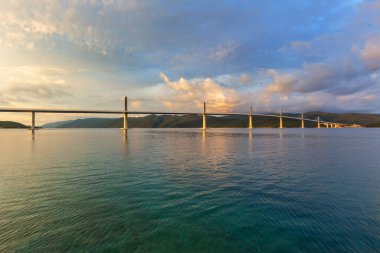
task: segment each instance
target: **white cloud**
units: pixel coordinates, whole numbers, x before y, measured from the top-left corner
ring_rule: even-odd
[[[40,66],[32,66],[24,65],[22,66],[4,67],[0,68],[0,77],[3,77],[3,81],[0,81],[0,91],[2,95],[2,100],[0,100],[0,106],[7,105],[15,105],[25,103],[37,103],[42,102],[49,104],[62,98],[69,97],[72,95],[72,87],[64,78],[69,72],[68,70],[60,68],[55,68]]]
[[[223,87],[214,80],[209,78],[188,80],[181,78],[177,81],[171,81],[165,74],[161,73],[160,76],[170,90],[170,92],[162,100],[163,105],[168,108],[190,108],[194,106],[198,108],[202,108],[204,102],[206,102],[209,109],[218,112],[229,112],[235,109],[242,104],[241,97],[234,89]]]

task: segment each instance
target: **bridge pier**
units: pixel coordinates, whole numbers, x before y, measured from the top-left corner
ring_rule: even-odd
[[[320,116],[318,115],[317,128],[321,128],[320,123]]]
[[[203,130],[206,130],[206,104],[205,101],[203,104],[203,108],[202,121],[203,122],[202,127]]]
[[[127,113],[128,109],[127,104],[127,97],[124,97],[124,105],[125,109],[123,115],[123,129],[126,130],[128,129],[128,125],[127,118],[128,114]]]
[[[304,115],[302,112],[301,126],[301,128],[304,128]]]
[[[252,105],[250,109],[249,120],[249,129],[252,129],[253,128],[253,124],[252,109]]]
[[[282,114],[282,110],[280,110],[280,118],[279,116],[280,123],[279,128],[282,129],[283,127],[283,121]]]
[[[34,131],[35,129],[35,117],[36,119],[35,113],[36,112],[32,111],[32,121],[31,130]]]

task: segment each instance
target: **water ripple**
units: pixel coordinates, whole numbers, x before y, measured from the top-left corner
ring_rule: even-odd
[[[342,129],[336,132],[325,129],[255,129],[252,135],[247,129],[221,129],[209,130],[205,133],[196,129],[130,130],[126,140],[119,130],[72,130],[38,131],[33,141],[26,131],[0,131],[0,252],[250,252],[377,252],[380,247],[380,176],[378,152],[380,145],[378,129]]]

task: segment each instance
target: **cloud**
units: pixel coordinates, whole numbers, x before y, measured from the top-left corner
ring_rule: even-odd
[[[147,107],[146,101],[166,108],[178,106],[191,110],[194,105],[199,109],[205,99],[211,107],[215,103],[215,110],[234,111],[245,110],[252,102],[257,110],[278,110],[281,106],[293,109],[299,107],[337,110],[363,108],[378,112],[380,107],[373,100],[380,92],[376,87],[380,84],[377,76],[380,68],[379,55],[380,34],[377,28],[380,23],[379,7],[380,1],[319,1],[310,1],[302,4],[298,1],[278,1],[275,5],[262,1],[227,1],[207,0],[198,3],[160,0],[152,2],[131,0],[121,1],[38,1],[4,0],[0,3],[0,46],[5,50],[0,50],[0,91],[9,93],[2,96],[1,104],[28,99],[41,104],[58,99],[68,99],[68,106],[92,104],[93,100],[108,100],[128,92],[128,96],[144,102],[134,102],[135,107]],[[355,96],[360,103],[352,101]],[[45,66],[38,66],[42,61]],[[159,97],[158,102],[153,97]]]
[[[162,100],[162,104],[166,107],[171,109],[176,108],[190,108],[195,105],[198,108],[202,108],[203,102],[207,102],[207,108],[216,112],[229,112],[238,107],[242,103],[240,95],[233,89],[223,87],[214,80],[209,78],[201,79],[188,80],[181,78],[177,81],[172,81],[164,74],[160,72],[160,76],[167,86],[172,92]]]
[[[302,69],[298,69],[281,73],[279,71],[271,69],[266,72],[274,80],[266,86],[266,91],[271,94],[277,93],[281,94],[298,93],[310,93],[320,91],[331,94],[342,95],[354,94],[360,91],[370,88],[378,83],[374,82],[370,74],[364,69],[357,65],[359,63],[348,60],[345,63],[342,59],[339,65],[335,65],[327,63],[306,63]]]
[[[11,74],[9,75],[34,77],[49,76],[63,76],[67,75],[72,74],[70,70],[66,68],[50,67],[34,65],[33,66],[29,65],[20,65],[22,66],[1,67],[0,68],[0,72],[3,72]]]
[[[374,71],[380,69],[380,36],[377,36],[366,41],[364,47],[360,52],[360,56],[365,65],[367,66],[369,70]]]
[[[291,41],[290,43],[284,46],[279,49],[280,52],[286,52],[292,50],[299,51],[301,52],[306,51],[311,48],[311,46],[309,42],[303,41]]]
[[[19,99],[23,101],[30,101],[36,99],[49,99],[49,100],[57,98],[65,97],[71,95],[70,86],[66,85],[64,80],[57,80],[52,83],[40,81],[28,82],[24,82],[16,81],[6,84],[2,90],[5,93],[9,100],[17,100]]]
[[[321,35],[314,38],[309,41],[292,41],[286,46],[281,48],[280,51],[290,57],[301,57],[304,61],[303,65],[285,69],[281,68],[269,68],[264,73],[272,80],[266,83],[265,91],[270,95],[279,94],[283,96],[288,96],[300,94],[304,95],[308,94],[317,93],[323,96],[328,97],[335,96],[334,100],[337,104],[334,109],[345,106],[355,108],[343,103],[347,97],[356,97],[364,102],[370,103],[370,99],[362,99],[362,95],[368,98],[367,92],[378,92],[375,88],[380,82],[372,77],[380,68],[380,32],[369,28],[378,20],[380,15],[372,10],[378,9],[379,1],[369,3],[365,3],[358,5],[358,11],[350,20],[346,25],[337,32],[329,35]],[[296,54],[297,50],[302,51],[302,54]]]
[[[88,57],[88,63],[94,60],[92,53],[98,54],[99,60],[112,59],[109,64],[123,65],[131,69],[149,68],[169,72],[173,70],[182,70],[179,74],[194,77],[204,75],[213,76],[235,72],[249,72],[253,66],[264,67],[274,67],[286,65],[285,59],[277,52],[278,48],[292,41],[294,45],[306,44],[305,37],[312,37],[323,32],[328,23],[330,31],[336,29],[332,24],[354,12],[354,8],[343,8],[346,4],[339,2],[330,3],[328,8],[324,3],[312,2],[302,5],[296,2],[280,2],[273,6],[261,1],[241,1],[221,3],[216,0],[209,0],[196,3],[169,2],[164,0],[152,2],[130,0],[126,1],[51,1],[47,0],[37,1],[5,0],[0,2],[0,31],[1,35],[0,44],[6,47],[16,47],[20,50],[49,50],[49,52],[63,52],[77,56]],[[280,14],[275,16],[273,20],[268,20],[269,14],[273,11]],[[303,15],[293,15],[295,9]]]
[[[237,43],[233,41],[229,41],[229,42],[222,44],[217,45],[216,47],[211,49],[209,55],[208,54],[208,59],[210,59],[214,61],[222,61],[227,60],[233,57],[234,57],[237,47],[238,49],[238,45]]]
[[[4,80],[0,81],[0,91],[2,95],[2,100],[0,100],[1,105],[10,105],[26,103],[44,103],[47,105],[55,101],[72,96],[72,87],[65,79],[69,72],[68,69],[41,66],[37,66],[21,65],[23,66],[4,67],[0,68],[0,76],[4,77]]]
[[[294,41],[290,42],[290,44],[293,48],[302,49],[306,49],[310,48],[310,47],[309,43],[302,41]]]
[[[165,74],[161,73],[160,74],[160,78],[166,83],[168,87],[174,90],[178,91],[182,90],[183,91],[189,91],[191,90],[191,86],[189,85],[188,81],[183,78],[181,78],[177,81],[179,82],[171,82],[167,76]]]
[[[251,76],[250,75],[246,73],[242,73],[240,77],[240,81],[241,83],[246,85],[251,84],[252,80]]]

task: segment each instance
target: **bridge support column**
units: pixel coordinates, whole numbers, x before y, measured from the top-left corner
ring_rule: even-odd
[[[304,128],[304,115],[302,112],[302,119],[301,124],[301,128]]]
[[[35,128],[35,113],[36,112],[32,111],[32,121],[31,130],[33,130],[34,132]]]
[[[280,123],[279,128],[281,128],[282,130],[283,126],[283,121],[282,114],[282,110],[280,110],[280,115],[279,120],[280,118]]]
[[[252,109],[252,105],[250,109],[249,120],[249,129],[252,129],[253,128],[253,124]]]
[[[124,113],[123,118],[123,129],[126,130],[128,129],[127,118],[127,113]]]
[[[128,114],[127,113],[128,110],[127,105],[127,97],[124,97],[124,104],[125,108],[123,116],[123,129],[126,130],[128,129],[128,125],[127,118]]]
[[[320,123],[320,116],[318,114],[318,117],[317,128],[321,128]]]
[[[204,130],[206,130],[206,104],[204,101],[203,105],[203,109],[202,120],[203,123],[202,128]]]

